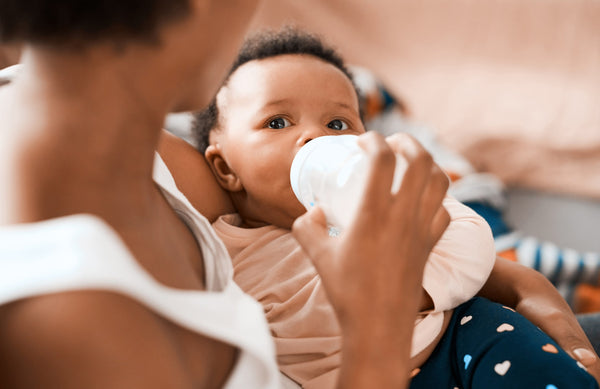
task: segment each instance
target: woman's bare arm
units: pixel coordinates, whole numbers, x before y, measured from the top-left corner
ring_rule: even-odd
[[[158,151],[173,176],[178,187],[196,209],[212,223],[221,215],[236,212],[227,193],[219,186],[203,156],[187,142],[170,133],[163,131],[158,147]]]
[[[408,386],[410,367],[410,349],[415,317],[419,307],[424,266],[431,250],[449,223],[449,215],[441,205],[449,182],[427,152],[411,138],[405,138],[401,150],[409,163],[400,190],[395,194],[390,193],[395,161],[394,152],[380,135],[368,132],[359,139],[371,161],[371,173],[362,202],[350,227],[335,239],[329,238],[324,214],[316,208],[296,220],[293,227],[294,234],[318,270],[329,299],[335,310],[342,328],[342,359],[338,388],[402,388]]]

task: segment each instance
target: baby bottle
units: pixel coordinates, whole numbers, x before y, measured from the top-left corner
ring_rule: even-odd
[[[357,143],[358,136],[352,135],[339,135],[335,136],[324,136],[316,138],[305,144],[297,153],[291,166],[290,175],[291,186],[295,195],[304,206],[308,210],[316,205],[320,206],[324,212],[329,226],[331,235],[336,235],[347,227],[355,213],[364,189],[367,177],[367,165],[366,154]],[[397,156],[396,167],[391,192],[394,193],[398,191],[405,168],[406,163],[404,159]]]

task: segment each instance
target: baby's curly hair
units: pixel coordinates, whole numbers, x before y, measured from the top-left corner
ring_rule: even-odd
[[[353,77],[342,59],[333,48],[326,46],[319,37],[292,27],[286,27],[278,31],[263,31],[249,37],[244,43],[228,74],[227,78],[233,74],[237,68],[248,62],[288,54],[303,54],[313,56],[333,65],[344,73],[353,84]],[[218,127],[219,112],[215,96],[207,108],[195,114],[192,129],[192,134],[197,148],[203,155],[209,144],[209,135],[212,130]]]

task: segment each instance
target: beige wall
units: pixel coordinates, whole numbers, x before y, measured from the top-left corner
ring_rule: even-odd
[[[481,169],[495,172],[510,184],[585,195],[600,198],[600,0],[266,0],[259,16],[257,26],[276,26],[291,22],[321,34],[341,51],[350,62],[368,66],[387,82],[391,90],[404,98],[417,119],[436,126],[443,141],[466,155]]]

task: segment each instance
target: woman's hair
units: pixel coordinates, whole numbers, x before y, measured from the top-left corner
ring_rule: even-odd
[[[60,47],[68,47],[103,41],[121,42],[129,40],[135,40],[151,42],[156,41],[159,29],[163,24],[186,16],[190,8],[190,0],[0,0],[0,42],[9,43],[22,43],[45,44]]]
[[[248,62],[288,54],[294,54],[311,55],[333,65],[344,73],[354,85],[353,78],[342,59],[333,48],[325,46],[318,37],[291,27],[286,27],[279,31],[266,31],[260,32],[248,38],[244,43],[228,74],[228,78],[234,73],[237,68]],[[218,126],[219,112],[215,96],[208,107],[194,115],[194,121],[192,129],[193,138],[197,148],[203,154],[209,144],[209,133]]]

